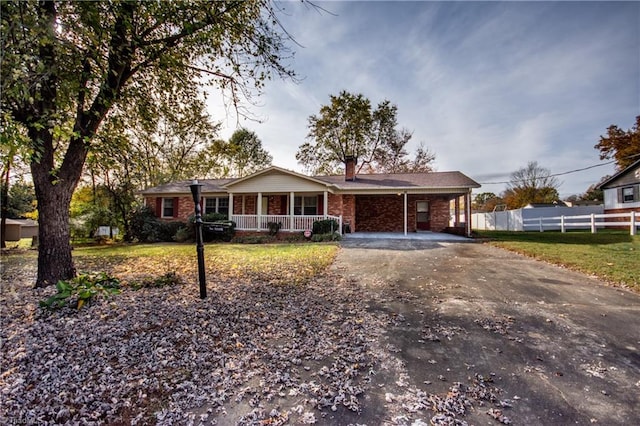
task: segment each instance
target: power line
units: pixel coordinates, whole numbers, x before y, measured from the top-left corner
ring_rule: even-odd
[[[605,163],[601,163],[589,166],[583,168],[575,169],[563,172],[548,175],[535,178],[537,180],[542,179],[546,179],[550,177],[554,177],[561,176],[574,173],[591,169],[611,164],[616,162],[616,159]],[[499,181],[497,182],[478,182],[482,185],[497,184],[508,184],[513,181]],[[640,154],[636,154],[629,157],[634,157],[640,155]]]

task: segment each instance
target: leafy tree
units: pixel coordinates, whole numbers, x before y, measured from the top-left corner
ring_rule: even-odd
[[[10,203],[11,180],[16,178],[20,179],[22,177],[26,163],[25,159],[29,156],[29,151],[25,148],[26,137],[19,125],[13,120],[10,114],[4,113],[0,115],[0,152],[2,160],[0,178],[0,247],[6,248],[6,219],[16,214],[11,212]]]
[[[262,146],[262,142],[255,133],[243,128],[235,131],[227,142],[219,140],[213,147],[213,154],[210,158],[217,158],[220,177],[242,177],[248,175],[271,165],[273,158]]]
[[[531,161],[527,165],[511,174],[511,178],[507,188],[503,193],[502,197],[509,209],[514,209],[523,207],[530,203],[550,203],[558,200],[559,196],[557,189],[559,182],[555,177],[552,177],[549,170],[538,165],[537,161]]]
[[[472,208],[478,211],[485,212],[489,212],[494,210],[497,205],[504,204],[504,200],[502,198],[491,192],[483,192],[475,196],[473,200]]]
[[[600,184],[593,184],[587,189],[585,193],[580,196],[580,200],[593,201],[604,201],[604,197],[603,190],[597,186]],[[607,176],[601,180],[601,182],[610,177]]]
[[[114,207],[112,198],[108,188],[102,184],[95,187],[87,186],[79,186],[74,193],[70,205],[70,216],[72,232],[72,236],[85,238],[92,237],[99,226],[121,227],[122,223],[119,219],[117,210]]]
[[[113,213],[113,219],[123,233],[124,239],[128,241],[132,238],[130,222],[131,213],[137,207],[136,190],[173,181],[207,176],[217,160],[208,154],[209,147],[213,145],[219,126],[214,124],[205,110],[204,102],[192,98],[198,95],[190,88],[174,88],[167,93],[157,94],[155,103],[139,113],[135,109],[127,106],[116,109],[111,119],[105,123],[96,138],[100,140],[99,147],[88,155],[86,168],[93,187],[100,184],[110,199],[109,207]],[[103,225],[109,224],[103,220]]]
[[[34,214],[36,209],[36,199],[33,184],[26,182],[23,180],[19,180],[11,185],[8,192],[7,209],[8,218],[18,219],[19,218],[33,218],[38,217]]]
[[[633,128],[625,131],[614,125],[608,127],[606,136],[600,136],[600,142],[593,147],[600,151],[600,159],[615,159],[617,170],[622,170],[640,158],[640,116],[637,116]]]
[[[231,102],[237,107],[261,88],[265,80],[274,74],[290,78],[294,75],[283,63],[287,56],[286,33],[282,31],[274,7],[265,0],[246,2],[235,1],[197,2],[139,2],[133,1],[109,2],[45,1],[0,1],[2,64],[0,68],[1,110],[9,113],[12,119],[24,129],[32,155],[30,165],[38,203],[40,225],[37,286],[41,287],[75,275],[69,239],[69,206],[73,192],[80,179],[88,153],[100,149],[101,141],[96,136],[105,122],[129,105],[153,115],[155,99],[163,99],[158,95],[174,88],[197,87],[204,82],[215,85],[230,95]]]
[[[309,140],[299,147],[296,158],[306,169],[315,174],[336,174],[341,172],[347,157],[355,157],[359,164],[357,172],[363,171],[394,173],[410,171],[428,171],[432,169],[430,163],[435,159],[434,155],[421,145],[414,160],[409,159],[406,147],[413,134],[405,129],[397,130],[397,106],[385,100],[372,109],[370,100],[362,95],[343,91],[337,96],[330,95],[330,104],[321,106],[319,115],[311,115],[308,120],[309,131],[308,136]]]
[[[435,161],[436,157],[434,153],[421,142],[416,151],[414,158],[410,160],[407,170],[401,170],[407,172],[420,173],[425,173],[434,171],[434,167],[432,163]]]

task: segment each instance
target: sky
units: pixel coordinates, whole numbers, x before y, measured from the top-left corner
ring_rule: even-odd
[[[342,91],[364,94],[374,106],[386,98],[398,107],[398,125],[414,133],[408,149],[413,153],[421,142],[437,156],[434,164],[437,171],[459,170],[483,185],[477,192],[503,192],[509,179],[511,173],[534,161],[554,174],[591,167],[583,171],[558,176],[560,197],[584,193],[590,185],[615,172],[613,164],[605,165],[594,146],[612,123],[625,130],[631,128],[640,112],[640,2],[317,2],[326,12],[298,2],[279,2],[284,11],[278,16],[298,45],[290,44],[296,55],[287,62],[300,78],[298,82],[276,78],[268,82],[256,104],[248,107],[261,122],[239,119],[222,106],[219,94],[212,94],[208,112],[224,125],[220,136],[227,139],[239,124],[255,132],[273,157],[276,166],[304,173],[305,169],[294,159],[298,148],[308,139],[308,118]]]

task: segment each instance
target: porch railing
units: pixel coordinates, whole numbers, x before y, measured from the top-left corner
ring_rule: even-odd
[[[333,219],[338,222],[338,232],[342,233],[342,216],[320,215],[239,215],[233,214],[230,219],[236,223],[236,230],[247,231],[268,231],[268,222],[282,223],[281,230],[290,232],[297,231],[311,230],[314,222],[318,220]]]

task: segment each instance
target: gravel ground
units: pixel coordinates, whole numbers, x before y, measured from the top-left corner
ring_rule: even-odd
[[[451,382],[446,393],[428,393],[430,381],[421,386],[410,385],[406,364],[397,355],[400,350],[388,341],[387,328],[404,320],[396,314],[379,308],[392,294],[374,291],[339,271],[328,271],[306,283],[293,285],[239,279],[213,283],[210,276],[208,299],[199,300],[195,276],[182,277],[185,283],[163,288],[132,290],[125,287],[121,294],[93,303],[79,311],[67,309],[51,313],[38,308],[38,302],[53,293],[54,289],[35,290],[31,288],[35,275],[35,259],[19,264],[3,261],[0,301],[0,398],[0,424],[156,424],[160,425],[209,424],[272,425],[283,424],[466,425],[465,416],[477,408],[494,424],[511,422],[504,412],[512,402],[503,398],[491,372],[468,371],[466,382]],[[425,331],[425,339],[444,338],[458,331],[434,328]]]

